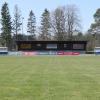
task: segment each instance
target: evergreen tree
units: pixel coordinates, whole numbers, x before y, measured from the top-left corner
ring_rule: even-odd
[[[1,32],[2,41],[2,45],[5,46],[7,46],[10,50],[11,36],[11,29],[12,31],[11,23],[11,19],[9,11],[8,4],[5,2],[2,7],[1,12],[1,21],[2,29],[1,27],[2,33]]]
[[[91,25],[90,29],[88,31],[92,36],[93,48],[92,46],[93,50],[95,46],[100,46],[100,8],[98,9],[97,10],[93,17],[94,17],[94,23],[92,24]]]
[[[20,11],[17,5],[15,5],[14,14],[13,24],[12,29],[13,27],[13,31],[16,37],[16,40],[18,40],[18,34],[21,29],[21,23],[22,25],[21,20],[21,16]]]
[[[50,34],[50,14],[48,10],[46,9],[45,9],[42,15],[41,20],[41,35],[40,33],[41,40],[45,40],[43,41],[47,40],[50,40],[51,39]]]
[[[94,15],[94,21],[96,21],[92,24],[91,25],[91,30],[90,28],[91,31],[96,33],[100,33],[100,8],[98,9],[97,9],[96,13]]]
[[[30,36],[29,35],[29,40],[35,40],[36,39],[35,34],[36,23],[36,19],[34,14],[32,10],[31,10],[29,14],[28,22],[27,27],[28,28],[27,32],[28,32]]]

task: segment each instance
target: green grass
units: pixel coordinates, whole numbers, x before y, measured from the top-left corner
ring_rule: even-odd
[[[60,56],[37,56],[33,57],[0,57],[0,100],[100,100],[100,56],[76,56],[74,57],[70,56],[66,57]]]

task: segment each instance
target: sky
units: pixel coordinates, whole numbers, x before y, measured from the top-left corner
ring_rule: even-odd
[[[24,33],[26,32],[27,26],[26,28],[27,24],[27,20],[29,15],[29,11],[32,10],[34,11],[32,12],[34,12],[37,19],[36,18],[37,22],[37,25],[41,24],[40,23],[41,15],[46,7],[49,11],[52,11],[58,7],[60,6],[73,5],[73,4],[76,5],[79,10],[80,20],[81,18],[82,31],[85,32],[88,30],[92,22],[93,23],[94,21],[93,16],[97,9],[100,8],[100,0],[0,0],[0,11],[1,9],[1,8],[4,3],[5,2],[9,3],[8,4],[11,16],[13,16],[14,10],[14,5],[15,7],[16,3],[21,11],[22,17],[24,17],[23,22],[24,29]]]

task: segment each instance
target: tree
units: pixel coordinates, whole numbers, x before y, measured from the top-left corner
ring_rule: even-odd
[[[92,23],[89,30],[88,31],[92,36],[92,40],[93,44],[92,48],[94,48],[96,46],[100,46],[100,8],[98,9],[97,10],[93,17],[94,17],[94,23]]]
[[[16,36],[16,40],[18,40],[18,34],[21,29],[21,24],[22,26],[21,20],[21,16],[20,11],[17,5],[15,5],[14,12],[14,13],[13,25],[12,26],[13,32]]]
[[[43,41],[47,40],[51,40],[50,27],[51,29],[50,24],[50,14],[48,10],[46,9],[45,9],[42,15],[41,20],[41,35],[40,33],[41,40],[45,40]]]
[[[77,41],[81,41],[86,39],[85,38],[83,34],[84,33],[78,32],[77,33],[73,35],[73,40]]]
[[[79,19],[77,7],[74,5],[68,5],[66,6],[58,7],[52,14],[52,19],[51,24],[52,28],[54,31],[54,36],[56,36],[56,40],[62,41],[63,40],[73,40],[73,35],[76,31],[77,29],[79,31],[81,26],[80,23],[80,19]]]
[[[52,19],[51,26],[54,33],[54,39],[60,41],[61,41],[65,40],[65,20],[64,11],[62,7],[59,7],[56,9],[55,10],[52,14]]]
[[[92,24],[91,25],[91,31],[95,33],[100,33],[100,8],[98,9],[97,9],[96,13],[94,15],[94,21],[96,21]]]
[[[11,49],[10,45],[11,41],[11,33],[12,29],[11,24],[11,19],[9,11],[8,4],[5,2],[2,7],[1,12],[1,21],[2,29],[1,27],[2,34],[1,32],[2,42],[3,46],[7,46],[10,50]]]
[[[35,35],[36,23],[36,19],[34,14],[32,10],[31,10],[29,14],[28,22],[27,27],[28,28],[27,32],[29,33],[30,37],[29,39],[34,40],[36,39]]]
[[[78,10],[76,6],[74,5],[68,5],[65,7],[65,11],[66,23],[66,31],[68,39],[68,40],[72,40],[73,39],[73,35],[75,31],[80,29],[81,25],[80,24],[80,20],[78,14]]]

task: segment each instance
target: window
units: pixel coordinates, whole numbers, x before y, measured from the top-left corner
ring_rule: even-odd
[[[40,45],[42,44],[37,44],[38,47],[42,46]]]
[[[80,50],[84,49],[84,44],[73,44],[73,49],[80,49]]]
[[[68,44],[64,44],[64,48],[67,48],[68,46]]]
[[[47,44],[47,49],[57,49],[57,44]]]

